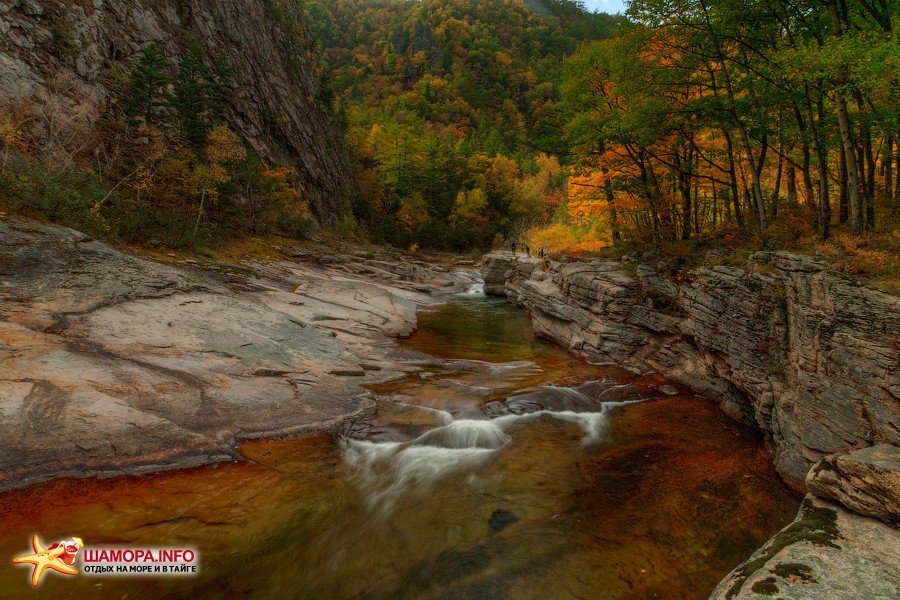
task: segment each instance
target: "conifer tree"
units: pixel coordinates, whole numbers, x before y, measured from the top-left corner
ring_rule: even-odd
[[[155,44],[147,47],[142,56],[131,72],[129,88],[129,94],[125,101],[125,111],[130,120],[135,121],[141,119],[148,125],[157,123],[161,118],[166,108],[172,101],[167,87],[172,83],[172,79],[167,72],[169,65],[159,48]]]
[[[179,69],[174,81],[171,105],[177,113],[180,128],[188,142],[196,148],[202,147],[214,123],[219,119],[224,108],[228,82],[231,77],[231,71],[223,61],[217,61],[212,69],[204,63],[200,46],[195,41],[189,45],[185,56],[179,63]]]

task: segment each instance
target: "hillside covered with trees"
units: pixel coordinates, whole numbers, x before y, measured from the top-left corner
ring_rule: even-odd
[[[353,155],[360,192],[353,209],[358,220],[379,239],[399,244],[422,243],[447,247],[487,246],[514,240],[578,254],[620,244],[661,244],[709,238],[784,246],[813,243],[837,235],[844,246],[857,246],[848,237],[883,232],[877,246],[889,254],[896,249],[898,147],[898,3],[891,1],[633,1],[625,19],[585,12],[579,3],[506,0],[408,2],[396,0],[325,0],[305,4],[321,45]]]
[[[215,246],[230,239],[272,234],[304,236],[316,225],[337,227],[341,235],[408,247],[477,251],[517,243],[572,254],[666,245],[672,253],[715,244],[819,250],[856,257],[849,270],[897,272],[900,171],[900,44],[897,39],[898,0],[634,0],[623,17],[587,12],[582,3],[569,0],[295,0],[262,1],[246,15],[233,4],[158,12],[159,29],[175,28],[158,42],[143,28],[123,30],[114,13],[95,20],[110,29],[66,39],[61,23],[72,17],[54,8],[30,15],[14,9],[13,34],[1,48],[15,57],[24,31],[56,38],[35,68],[42,78],[31,97],[0,101],[1,185],[4,206],[126,242],[170,248]],[[234,24],[246,51],[228,46],[226,30],[205,31],[200,22]],[[131,51],[96,41],[127,34]],[[32,77],[11,71],[19,91],[27,91]]]
[[[527,228],[548,220],[564,197],[567,172],[556,155],[567,147],[560,134],[565,123],[560,110],[563,59],[575,52],[581,42],[610,37],[618,20],[610,15],[587,13],[574,1],[505,0],[412,2],[400,0],[324,0],[305,3],[313,32],[321,44],[337,108],[344,122],[360,192],[352,210],[360,225],[378,239],[406,246],[416,243],[448,248],[488,247],[507,236],[524,235]]]

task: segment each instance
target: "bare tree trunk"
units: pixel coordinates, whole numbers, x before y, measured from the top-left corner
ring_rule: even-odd
[[[760,238],[764,246],[768,244],[767,223],[764,200],[762,193],[760,179],[760,175],[754,165],[753,153],[749,135],[745,127],[741,124],[739,127],[746,157],[747,162],[750,167],[752,182],[753,195],[756,203],[759,219],[759,228]]]
[[[681,156],[682,147],[676,147],[674,154],[674,164],[679,193],[681,197],[681,206],[682,226],[681,239],[686,240],[690,239],[691,233],[691,211],[692,207],[691,190],[691,169],[692,157],[689,151],[686,160],[686,168]]]
[[[712,229],[715,230],[718,224],[718,198],[716,182],[714,180],[712,183]]]
[[[695,184],[694,191],[694,209],[693,213],[694,229],[694,235],[698,237],[700,236],[700,222],[699,217],[700,197],[700,186],[699,181]]]
[[[820,233],[823,240],[830,239],[830,227],[831,213],[828,174],[828,163],[827,150],[822,142],[819,132],[819,126],[813,116],[811,102],[807,96],[807,107],[814,146],[817,158],[819,179],[819,217]],[[823,103],[820,98],[817,104],[818,114],[818,124],[824,120],[824,110]]]
[[[835,104],[846,162],[848,191],[850,207],[851,233],[855,235],[861,235],[863,231],[863,216],[859,185],[859,171],[855,151],[850,120],[844,95],[841,86],[847,81],[846,67],[842,67],[834,90]],[[829,0],[829,10],[835,35],[839,37],[842,35],[842,26],[836,0]]]
[[[608,167],[604,166],[600,169],[605,178],[604,191],[608,206],[609,215],[612,237],[613,246],[619,245],[621,241],[621,234],[618,219],[617,211],[612,184],[608,177]]]
[[[846,163],[848,193],[850,208],[851,231],[853,235],[861,235],[863,231],[863,214],[859,186],[859,172],[846,103],[841,90],[835,89],[835,101]]]
[[[777,167],[776,178],[772,200],[772,220],[774,221],[777,217],[780,191],[784,164],[783,156],[779,156],[778,166]]]
[[[839,147],[839,154],[839,223],[843,224],[847,222],[849,218],[849,203],[848,182],[846,156],[843,151],[843,147]]]
[[[739,196],[737,180],[736,165],[734,158],[733,146],[730,134],[727,130],[723,130],[726,141],[726,147],[729,163],[730,187],[730,199],[734,210],[736,222],[740,228],[744,228],[744,222],[739,203]]]
[[[882,164],[883,162],[883,178],[884,182],[883,189],[883,195],[885,199],[890,200],[892,195],[893,185],[893,141],[891,133],[889,132],[885,135]]]
[[[868,174],[865,191],[866,207],[866,225],[869,230],[874,230],[875,226],[875,214],[874,210],[876,179],[876,162],[874,157],[873,146],[871,138],[871,132],[867,129],[864,141],[864,151]]]
[[[860,165],[865,165],[866,176],[861,178],[861,183],[865,205],[866,219],[866,227],[870,230],[874,229],[874,206],[877,168],[874,156],[871,126],[865,118],[860,118],[860,140],[861,144],[860,155]],[[865,112],[866,103],[864,97],[857,89],[854,95],[861,114]]]
[[[203,215],[203,210],[206,192],[206,189],[203,189],[201,195],[201,200],[198,211],[197,218],[195,222],[195,226],[193,232],[193,239],[196,240],[200,224],[202,213]]]
[[[796,170],[793,164],[788,164],[786,171],[787,187],[787,195],[789,203],[793,206],[797,204]]]

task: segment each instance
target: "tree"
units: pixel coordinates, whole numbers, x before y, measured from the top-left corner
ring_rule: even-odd
[[[216,62],[216,69],[211,69],[205,64],[199,44],[191,42],[178,66],[178,71],[174,79],[172,97],[169,104],[176,111],[181,131],[189,143],[196,148],[202,147],[213,123],[220,118],[223,109],[227,86],[230,79],[230,71],[224,63]]]
[[[129,92],[125,100],[125,113],[133,121],[140,119],[147,125],[152,125],[158,123],[160,119],[164,117],[165,111],[172,101],[168,87],[172,83],[172,79],[167,72],[169,64],[156,44],[152,44],[145,49],[141,57],[132,69],[129,82]]]

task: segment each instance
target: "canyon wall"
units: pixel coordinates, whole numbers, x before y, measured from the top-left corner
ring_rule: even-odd
[[[734,262],[722,253],[710,252],[703,266],[690,269],[662,260],[599,261],[564,264],[500,252],[485,256],[483,272],[486,292],[504,296],[531,311],[535,331],[593,360],[615,362],[658,371],[718,401],[730,416],[760,428],[774,452],[777,470],[792,487],[805,491],[807,472],[822,456],[877,444],[900,445],[900,380],[900,298],[830,271],[816,258],[786,253],[756,252],[742,268],[715,263]]]
[[[267,160],[295,167],[302,193],[320,222],[330,222],[339,216],[350,179],[341,134],[331,107],[322,99],[316,47],[306,27],[300,4],[289,0],[85,0],[1,0],[0,5],[0,104],[13,106],[28,100],[38,112],[54,111],[52,128],[68,121],[79,136],[114,136],[114,132],[96,132],[92,126],[106,113],[119,111],[122,94],[126,93],[129,70],[147,46],[156,43],[172,64],[178,61],[190,41],[199,42],[208,61],[222,60],[233,70],[233,86],[225,116],[231,126]],[[127,140],[105,139],[106,145],[127,144]]]

